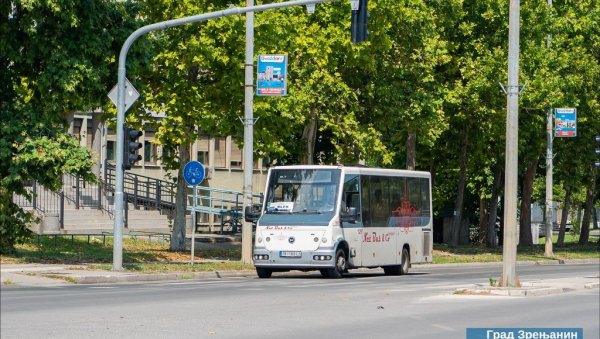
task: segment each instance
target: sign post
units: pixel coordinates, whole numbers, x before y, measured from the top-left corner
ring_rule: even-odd
[[[205,176],[205,171],[204,167],[200,162],[196,161],[189,161],[184,167],[184,178],[186,182],[189,185],[193,186],[193,201],[191,233],[191,265],[194,265],[195,239],[196,214],[197,200],[197,186],[204,180]]]

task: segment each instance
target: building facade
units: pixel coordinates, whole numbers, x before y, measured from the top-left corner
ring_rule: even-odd
[[[243,152],[233,140],[231,136],[213,137],[199,135],[197,139],[191,146],[191,160],[197,160],[205,166],[206,180],[200,185],[215,188],[238,191],[243,191],[243,179],[244,165]],[[90,111],[71,114],[66,117],[69,127],[69,133],[73,135],[80,141],[80,145],[86,147],[91,150],[95,161],[94,172],[98,177],[102,177],[104,170],[104,162],[114,163],[115,161],[117,139],[115,131],[107,126],[101,119],[102,111]],[[166,170],[162,164],[161,159],[163,150],[161,146],[153,142],[155,138],[155,131],[151,129],[145,129],[139,140],[143,147],[137,152],[142,156],[142,160],[136,163],[129,172],[167,181],[167,175],[176,176],[176,172]],[[253,193],[261,193],[265,184],[267,169],[262,159],[255,159],[253,169]],[[161,119],[159,113],[156,118]]]

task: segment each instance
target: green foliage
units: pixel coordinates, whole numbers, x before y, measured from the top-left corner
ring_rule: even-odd
[[[368,40],[356,46],[350,42],[350,13],[346,3],[319,4],[314,15],[299,7],[255,13],[255,57],[260,54],[288,54],[288,96],[280,98],[254,97],[254,116],[259,118],[254,127],[255,155],[288,164],[309,161],[321,163],[350,163],[364,160],[366,165],[405,168],[408,134],[416,133],[417,168],[434,172],[434,204],[437,210],[454,202],[460,173],[459,158],[464,133],[468,133],[467,150],[465,215],[480,214],[478,199],[492,199],[494,173],[504,166],[506,96],[497,84],[506,83],[509,6],[505,0],[382,0],[371,2]],[[0,25],[0,76],[0,111],[2,115],[0,146],[2,217],[15,215],[19,221],[28,218],[11,209],[8,197],[12,192],[23,193],[23,182],[34,179],[57,189],[62,172],[89,172],[88,155],[77,149],[77,143],[61,133],[64,113],[101,107],[114,115],[115,109],[106,102],[106,93],[116,81],[115,59],[125,38],[140,24],[139,17],[149,23],[225,9],[232,3],[227,1],[193,1],[155,0],[143,2],[18,0],[0,3],[0,12],[11,14]],[[128,57],[128,76],[144,96],[129,112],[128,123],[156,129],[156,142],[164,148],[162,162],[167,169],[178,170],[182,165],[181,147],[195,141],[198,134],[213,136],[231,135],[241,146],[243,139],[244,66],[245,16],[232,16],[151,33],[135,43]],[[578,107],[578,137],[554,139],[555,200],[561,201],[562,187],[573,186],[574,205],[580,205],[588,181],[599,173],[591,169],[594,145],[592,137],[600,131],[600,100],[598,95],[600,42],[600,5],[594,0],[572,2],[525,2],[521,4],[520,82],[527,85],[520,98],[519,129],[519,158],[522,165],[544,154],[546,110],[555,107]],[[533,198],[543,202],[543,174],[539,171]],[[160,121],[149,117],[149,111],[167,113]],[[313,160],[305,157],[314,151]],[[314,149],[308,149],[314,137]]]
[[[27,235],[26,225],[33,221],[33,215],[22,210],[11,202],[14,193],[31,197],[26,190],[26,184],[34,180],[53,190],[60,190],[63,173],[82,175],[86,180],[95,180],[91,173],[92,161],[89,151],[84,147],[80,147],[77,140],[66,134],[64,119],[65,114],[96,109],[104,104],[109,87],[115,80],[110,75],[116,73],[112,66],[125,34],[133,30],[136,24],[136,4],[103,0],[83,1],[34,1],[16,0],[0,3],[0,10],[4,18],[0,23],[0,94],[0,113],[2,123],[0,127],[0,232],[2,236],[0,251],[9,252],[14,250],[14,244],[24,239]]]
[[[3,253],[12,251],[15,243],[23,240],[29,234],[25,226],[34,220],[34,216],[30,213],[24,211],[12,202],[13,193],[23,195],[29,199],[33,198],[26,189],[26,183],[36,181],[52,190],[58,191],[62,185],[62,173],[69,173],[79,175],[91,182],[96,179],[91,173],[91,168],[93,164],[89,151],[84,147],[80,147],[78,141],[71,136],[60,132],[62,126],[56,126],[44,116],[34,113],[30,110],[21,109],[18,114],[9,114],[16,111],[2,111],[3,124],[0,128],[2,137],[0,141],[0,208],[0,233],[2,237],[0,249]]]

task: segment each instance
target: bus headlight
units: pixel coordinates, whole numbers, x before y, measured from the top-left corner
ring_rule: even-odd
[[[313,258],[314,261],[328,261],[332,259],[332,256],[328,255],[314,255]]]
[[[269,259],[269,255],[254,255],[254,260],[267,260]]]
[[[262,243],[262,237],[258,237],[257,240],[258,243]]]
[[[327,237],[322,237],[322,241],[321,239],[322,243],[327,243]]]

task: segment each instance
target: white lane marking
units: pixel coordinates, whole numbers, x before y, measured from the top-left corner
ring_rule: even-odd
[[[418,290],[412,289],[393,289],[389,290],[386,290],[386,292],[415,292]]]
[[[455,329],[450,327],[438,324],[432,324],[433,326],[446,331],[454,331]]]

